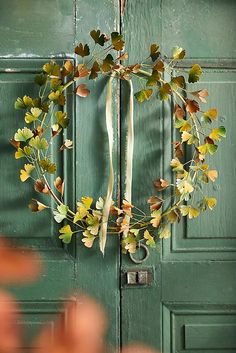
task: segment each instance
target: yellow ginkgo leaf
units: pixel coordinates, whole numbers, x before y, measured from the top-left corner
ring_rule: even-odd
[[[186,131],[184,131],[181,136],[182,142],[186,142],[190,140],[191,139],[193,135],[189,133]]]
[[[90,209],[91,205],[93,201],[93,198],[91,197],[82,197],[81,199],[82,203],[87,210]]]
[[[156,243],[155,245],[155,241],[153,237],[148,230],[145,230],[144,235],[144,239],[146,239],[146,244],[151,247],[155,247]]]
[[[200,212],[198,209],[191,206],[182,205],[180,208],[180,211],[183,216],[187,216],[187,214],[189,219],[195,218],[199,216]]]
[[[210,211],[211,210],[216,206],[217,202],[218,201],[214,198],[210,198],[206,197],[205,199],[208,207],[209,207]]]
[[[24,167],[24,169],[21,169],[20,172],[20,178],[22,182],[25,182],[30,176],[30,175],[35,168],[32,164],[25,164]]]
[[[218,175],[218,174],[217,170],[209,170],[205,172],[205,173],[212,182],[213,180],[213,182],[217,179]]]
[[[154,228],[157,228],[160,224],[161,218],[161,214],[159,210],[155,210],[157,211],[152,212],[151,216],[153,217],[150,222]]]
[[[204,117],[209,119],[211,120],[215,120],[217,117],[218,113],[216,108],[212,108],[208,111],[204,112]]]
[[[171,234],[170,230],[168,226],[164,226],[161,230],[159,234],[159,238],[163,239],[167,239],[168,238],[172,235]]]
[[[191,124],[187,121],[186,120],[180,129],[181,132],[188,131],[190,131],[192,128]]]

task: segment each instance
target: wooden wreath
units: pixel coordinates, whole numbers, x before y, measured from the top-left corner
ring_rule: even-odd
[[[80,43],[75,49],[75,54],[81,63],[74,65],[71,60],[67,60],[61,65],[53,61],[44,64],[40,75],[35,76],[35,82],[39,87],[38,97],[25,96],[16,100],[14,108],[24,110],[26,127],[17,130],[11,142],[16,149],[15,159],[26,159],[26,163],[20,171],[20,180],[24,182],[29,179],[34,180],[34,189],[39,193],[46,194],[54,200],[55,204],[53,208],[35,199],[31,200],[29,207],[33,213],[51,209],[56,222],[65,224],[59,231],[59,237],[65,243],[70,243],[72,236],[77,234],[87,248],[91,248],[95,240],[99,238],[100,250],[104,253],[107,235],[111,233],[120,236],[123,252],[135,253],[138,244],[142,243],[154,248],[160,238],[170,238],[170,224],[179,222],[182,217],[195,218],[208,209],[212,210],[216,205],[216,199],[204,193],[202,187],[205,183],[214,182],[219,174],[205,163],[205,158],[214,154],[218,147],[216,143],[227,135],[224,126],[214,126],[217,119],[217,108],[212,108],[206,111],[200,109],[199,103],[206,103],[207,90],[189,91],[186,87],[186,82],[191,83],[197,82],[202,74],[202,68],[196,63],[189,70],[178,68],[177,62],[185,57],[185,49],[178,47],[173,48],[171,60],[162,55],[157,44],[151,44],[148,56],[142,62],[131,65],[123,64],[128,58],[128,53],[122,51],[125,43],[121,34],[113,31],[109,37],[98,30],[91,30],[90,35],[94,41],[94,48],[90,50],[89,45]],[[115,78],[128,81],[130,92],[127,143],[127,155],[133,156],[134,137],[133,120],[133,95],[139,104],[148,101],[155,103],[156,98],[162,101],[172,98],[175,103],[174,112],[174,122],[179,140],[173,142],[173,159],[169,162],[176,179],[174,183],[160,178],[153,182],[157,193],[147,199],[150,209],[148,214],[132,204],[132,158],[126,158],[126,186],[124,200],[120,206],[112,201],[112,193],[114,181],[112,157],[113,138],[112,117],[112,80]],[[99,75],[109,75],[106,104],[106,122],[109,144],[110,170],[106,197],[101,197],[95,202],[91,196],[82,197],[72,211],[64,201],[64,182],[60,176],[55,177],[54,184],[50,185],[47,175],[56,174],[57,169],[53,155],[49,155],[50,147],[68,125],[71,118],[63,110],[66,100],[65,93],[68,87],[80,81],[74,92],[79,96],[84,98],[91,94],[84,80],[96,80]],[[73,141],[66,138],[58,153],[73,148]],[[138,79],[142,86],[141,90],[133,94],[132,79]],[[184,159],[184,149],[189,149],[193,156],[188,160]],[[172,78],[167,82],[164,78],[164,72]]]

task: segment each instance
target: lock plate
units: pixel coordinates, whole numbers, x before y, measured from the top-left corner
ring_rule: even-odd
[[[141,269],[123,269],[122,272],[122,279],[121,277],[122,283],[122,287],[141,287],[148,286],[152,285],[152,284],[154,280],[154,276],[153,269],[151,268],[143,268]]]

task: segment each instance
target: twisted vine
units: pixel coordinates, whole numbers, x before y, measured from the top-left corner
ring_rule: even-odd
[[[73,210],[64,202],[64,182],[60,176],[55,177],[53,185],[48,182],[48,175],[56,175],[57,167],[54,161],[54,155],[49,155],[51,146],[68,126],[70,118],[63,110],[66,100],[66,91],[69,86],[79,83],[74,91],[76,95],[85,98],[90,94],[87,81],[96,80],[98,76],[110,76],[130,82],[135,79],[139,81],[141,89],[133,95],[139,104],[155,103],[156,98],[162,101],[167,101],[172,97],[174,104],[174,122],[179,140],[173,142],[173,158],[169,164],[175,176],[175,183],[161,178],[154,181],[155,194],[147,199],[150,209],[148,214],[131,203],[131,200],[124,199],[121,205],[113,203],[109,208],[109,219],[106,225],[107,234],[117,234],[120,238],[123,252],[135,253],[139,243],[144,243],[148,246],[155,247],[159,239],[170,237],[170,224],[178,223],[182,217],[195,218],[207,210],[213,210],[218,200],[204,193],[204,184],[215,182],[218,172],[206,163],[205,159],[217,151],[219,141],[226,136],[225,126],[215,126],[218,114],[216,107],[205,111],[200,108],[200,103],[205,103],[209,94],[205,88],[194,92],[189,89],[190,84],[199,81],[203,71],[197,63],[188,70],[177,68],[177,62],[185,58],[185,50],[179,47],[173,49],[171,60],[162,55],[157,44],[152,44],[146,58],[140,63],[126,65],[128,53],[124,51],[124,40],[121,34],[113,32],[109,37],[98,30],[92,30],[90,35],[94,42],[93,50],[86,44],[80,43],[75,49],[75,54],[81,63],[74,65],[71,60],[67,60],[61,65],[53,61],[44,64],[40,75],[36,75],[35,82],[39,87],[38,97],[31,97],[26,95],[22,98],[18,97],[15,103],[15,108],[24,110],[25,128],[17,130],[11,142],[16,149],[15,158],[27,160],[24,168],[20,170],[20,180],[24,182],[30,179],[34,181],[34,189],[39,193],[47,195],[55,201],[53,207],[32,198],[29,207],[33,213],[51,209],[56,222],[65,224],[59,231],[59,237],[65,243],[69,243],[74,235],[78,234],[86,248],[91,248],[96,240],[101,236],[105,198],[100,197],[96,202],[89,196],[82,197]],[[73,141],[65,139],[58,152],[73,148]],[[183,153],[187,147],[192,152],[192,156],[188,161]],[[171,79],[167,82],[163,74],[167,72]]]

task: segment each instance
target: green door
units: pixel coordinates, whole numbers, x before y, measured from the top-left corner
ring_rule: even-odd
[[[1,189],[0,218],[0,231],[16,243],[27,245],[41,253],[46,274],[32,286],[12,288],[19,300],[24,314],[20,323],[27,332],[24,347],[29,346],[31,338],[39,331],[45,321],[50,320],[53,334],[53,321],[71,292],[81,290],[87,292],[103,303],[108,311],[110,324],[109,340],[116,348],[132,340],[142,341],[166,353],[232,353],[236,351],[236,291],[235,278],[236,224],[234,198],[236,194],[235,171],[236,144],[234,134],[236,127],[235,118],[235,59],[235,26],[236,4],[233,0],[220,1],[216,0],[195,1],[153,0],[100,1],[92,0],[45,0],[30,2],[25,0],[5,2],[0,0],[0,57],[0,114],[2,124],[0,134],[1,155],[0,160]],[[171,240],[164,240],[159,251],[153,250],[145,263],[136,264],[127,256],[120,256],[118,239],[109,239],[105,257],[100,256],[97,249],[85,249],[80,241],[76,241],[68,247],[64,247],[57,238],[58,228],[43,212],[33,216],[27,209],[28,200],[34,197],[31,186],[20,183],[15,172],[20,165],[13,158],[14,152],[8,142],[14,132],[23,122],[18,112],[13,109],[15,98],[25,94],[34,95],[33,78],[48,58],[53,57],[59,62],[69,57],[73,59],[73,49],[75,44],[86,39],[90,30],[97,27],[109,33],[120,28],[125,37],[130,62],[139,61],[148,50],[150,42],[158,42],[167,56],[172,46],[179,45],[185,48],[188,54],[182,65],[187,68],[197,61],[204,69],[205,75],[200,84],[196,84],[196,89],[208,88],[210,92],[209,107],[216,103],[221,120],[228,130],[228,136],[213,160],[220,174],[219,182],[212,191],[219,201],[216,209],[196,220],[186,221],[172,229]],[[65,162],[59,161],[62,173],[71,186],[65,195],[72,205],[83,195],[91,195],[95,198],[105,193],[108,173],[108,146],[105,129],[105,83],[102,79],[93,86],[93,93],[85,101],[68,95],[67,110],[73,120],[73,127],[69,132],[76,141],[76,146]],[[171,158],[171,142],[173,138],[171,119],[171,108],[169,103],[141,105],[135,104],[135,146],[133,180],[133,200],[136,205],[145,208],[146,200],[152,193],[152,181],[160,176],[170,178],[168,165]],[[121,110],[119,100],[119,86],[114,100],[115,130],[115,182],[114,199],[124,191],[124,174],[126,118],[122,102],[126,103],[126,88],[121,86]],[[127,285],[127,271],[147,270],[152,274],[149,285]]]

